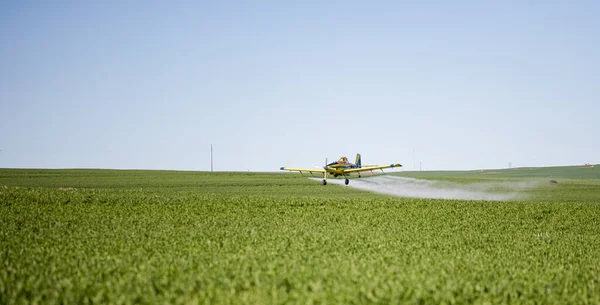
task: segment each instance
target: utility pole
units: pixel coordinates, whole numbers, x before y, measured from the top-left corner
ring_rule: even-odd
[[[213,172],[213,147],[211,143],[210,148],[210,156],[211,168],[211,172]]]
[[[413,169],[416,169],[415,153],[415,148],[413,148]]]

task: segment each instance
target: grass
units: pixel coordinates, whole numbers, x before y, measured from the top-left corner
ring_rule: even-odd
[[[0,175],[0,304],[60,303],[177,303],[222,304],[335,303],[374,304],[551,303],[600,304],[600,181],[571,173],[557,184],[547,184],[533,191],[529,200],[518,202],[495,202],[397,198],[363,192],[336,185],[321,186],[319,182],[293,174],[176,172],[172,171],[40,170],[2,169]],[[467,183],[491,179],[518,179],[513,177],[475,177],[461,174],[436,176],[435,172],[429,179],[437,178]]]

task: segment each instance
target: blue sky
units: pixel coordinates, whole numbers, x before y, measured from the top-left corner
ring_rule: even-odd
[[[366,164],[400,162],[409,170],[422,165],[424,169],[473,169],[515,166],[541,166],[599,163],[600,99],[600,4],[595,1],[388,1],[224,1],[214,2],[192,1],[2,1],[0,5],[0,167],[49,168],[120,168],[210,170],[210,147],[213,143],[215,170],[273,171],[282,166],[312,167],[346,154],[351,158],[360,151]]]

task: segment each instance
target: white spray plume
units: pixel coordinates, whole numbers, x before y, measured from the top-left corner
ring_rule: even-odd
[[[349,186],[358,189],[401,197],[446,199],[476,200],[499,201],[507,201],[523,199],[525,196],[518,192],[531,189],[539,185],[540,181],[529,181],[513,182],[509,181],[501,182],[481,182],[464,184],[446,181],[425,180],[386,175],[359,179],[351,179]],[[344,179],[328,179],[328,183],[344,185]]]

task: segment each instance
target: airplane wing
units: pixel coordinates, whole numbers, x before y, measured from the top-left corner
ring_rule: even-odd
[[[297,168],[281,167],[280,170],[294,171],[303,172],[317,173],[324,173],[327,171],[324,169],[313,169]]]
[[[402,165],[400,164],[390,164],[388,165],[382,165],[372,166],[357,168],[347,169],[343,171],[346,173],[361,172],[365,171],[369,171],[388,168],[402,167]]]

